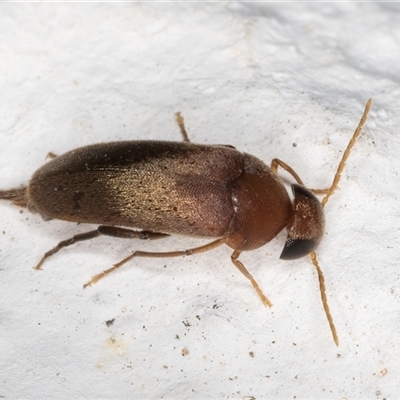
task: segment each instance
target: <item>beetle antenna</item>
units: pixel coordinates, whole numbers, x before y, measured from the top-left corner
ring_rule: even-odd
[[[354,145],[357,138],[360,135],[362,128],[366,121],[372,104],[372,99],[369,99],[366,104],[364,112],[356,129],[344,152],[343,156],[340,162],[331,186],[329,189],[321,191],[316,190],[314,193],[327,193],[321,202],[322,206],[324,206],[337,187],[341,178],[341,173],[342,173],[351,150]],[[331,313],[330,312],[327,300],[324,276],[318,262],[315,251],[310,253],[311,260],[317,271],[318,275],[321,297],[324,309],[332,334],[334,342],[338,347],[339,342],[336,330]]]
[[[341,178],[341,174],[345,166],[345,164],[350,154],[351,149],[354,145],[357,138],[360,135],[362,128],[366,121],[372,104],[372,100],[371,98],[367,101],[364,112],[356,129],[352,137],[345,150],[341,161],[339,165],[331,186],[328,190],[326,195],[321,202],[323,207],[326,204],[329,198],[333,193],[336,189],[338,185]]]
[[[330,327],[334,342],[338,347],[339,343],[337,333],[330,310],[328,305],[326,293],[325,282],[323,274],[317,260],[316,253],[311,251],[310,255],[312,262],[315,267],[317,271],[318,275],[320,290],[321,297],[325,313]]]

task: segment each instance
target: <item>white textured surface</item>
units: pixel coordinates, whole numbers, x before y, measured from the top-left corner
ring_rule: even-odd
[[[330,183],[342,152],[357,124],[369,96],[375,101],[363,134],[353,150],[338,191],[326,206],[327,230],[318,254],[325,275],[329,302],[340,339],[340,348],[334,347],[321,305],[316,275],[308,258],[289,263],[278,260],[285,236],[241,258],[275,305],[271,310],[264,308],[246,279],[232,266],[228,247],[189,259],[137,260],[88,290],[81,287],[90,277],[129,254],[132,249],[179,249],[199,243],[185,238],[148,243],[102,238],[66,249],[49,260],[40,273],[32,269],[42,254],[58,241],[91,228],[55,221],[49,223],[5,203],[0,203],[0,395],[7,399],[135,398],[200,399],[232,398],[321,399],[400,398],[400,321],[399,240],[400,146],[399,125],[400,5],[393,3],[263,3],[143,3],[0,4],[0,54],[0,165],[2,190],[26,184],[34,170],[44,163],[48,150],[59,154],[84,144],[121,139],[180,139],[173,112],[182,111],[192,141],[200,143],[229,143],[268,162],[275,156],[289,163],[310,187],[325,187]],[[105,320],[116,319],[108,328]]]

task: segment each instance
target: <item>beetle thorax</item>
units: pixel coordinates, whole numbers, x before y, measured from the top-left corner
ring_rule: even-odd
[[[235,213],[225,242],[230,247],[240,251],[251,250],[262,246],[270,241],[283,229],[287,226],[292,212],[292,206],[290,198],[283,184],[267,166],[258,159],[250,155],[246,154],[246,166],[242,175],[237,179],[236,184],[232,193],[232,200]]]

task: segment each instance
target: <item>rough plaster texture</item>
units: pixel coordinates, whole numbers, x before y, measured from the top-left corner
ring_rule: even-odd
[[[59,241],[92,228],[58,221],[48,222],[8,204],[0,203],[0,396],[9,399],[132,399],[147,398],[184,399],[251,398],[298,399],[383,399],[400,397],[400,322],[399,239],[400,147],[399,124],[400,6],[394,3],[108,3],[1,3],[0,8],[0,165],[2,189],[26,184],[34,170],[44,163],[48,151],[59,154],[76,147],[103,141],[126,139],[180,140],[173,112],[182,111],[191,139],[199,143],[229,143],[268,162],[275,156],[289,163],[310,187],[325,187],[331,182],[341,154],[358,122],[367,99],[373,96],[374,104],[368,122],[351,155],[338,191],[326,206],[326,234],[317,255],[325,274],[329,304],[337,327],[341,346],[334,346],[320,302],[316,273],[308,259],[289,262],[279,260],[284,234],[266,246],[241,258],[275,306],[265,309],[251,287],[230,262],[230,250],[224,247],[199,256],[179,259],[138,260],[84,291],[83,282],[136,249],[161,251],[197,245],[199,241],[178,237],[151,243],[102,238],[64,250],[46,262],[41,273],[32,269],[43,253]]]

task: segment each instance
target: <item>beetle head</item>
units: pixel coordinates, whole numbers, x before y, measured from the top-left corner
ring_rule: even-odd
[[[324,224],[325,220],[322,206],[320,202],[312,192],[302,186],[293,183],[292,190],[294,195],[293,210],[293,215],[290,222],[287,227],[288,234],[284,249],[281,254],[280,258],[286,260],[301,258],[313,251],[317,248],[321,240],[324,230]]]

